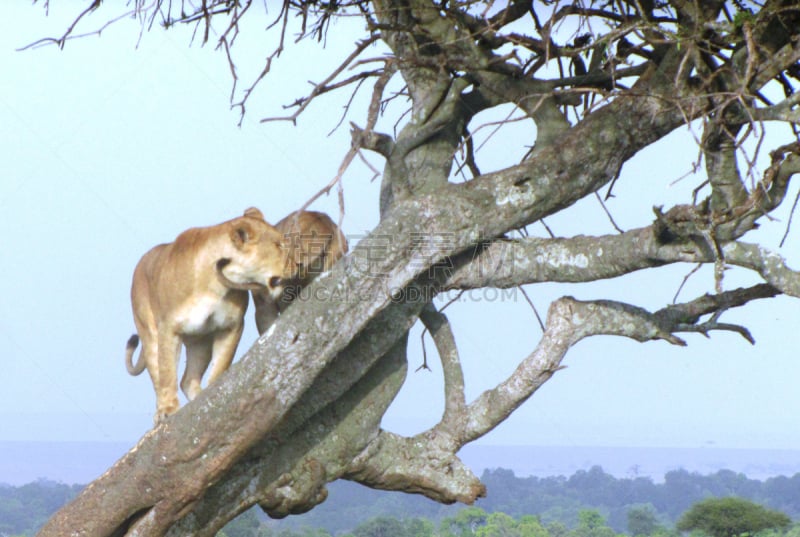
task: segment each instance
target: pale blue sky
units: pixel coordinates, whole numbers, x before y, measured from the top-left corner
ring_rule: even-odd
[[[350,143],[346,127],[327,137],[339,119],[348,92],[313,103],[295,126],[287,122],[259,124],[260,118],[284,113],[281,107],[309,90],[308,80],[320,81],[353,39],[353,27],[335,26],[347,37],[337,42],[332,31],[327,53],[310,46],[288,48],[249,105],[243,127],[228,106],[230,76],[224,54],[190,44],[186,31],[155,31],[145,34],[137,50],[138,23],[125,20],[95,36],[69,42],[63,52],[52,46],[16,53],[14,49],[45,36],[60,34],[78,10],[73,3],[52,3],[49,19],[42,8],[16,2],[6,6],[0,25],[0,126],[3,143],[0,147],[0,238],[5,264],[0,284],[0,345],[3,351],[0,399],[0,440],[135,440],[149,428],[155,401],[148,376],[129,377],[123,364],[124,344],[134,329],[129,302],[130,277],[140,256],[153,245],[171,240],[185,228],[225,221],[253,204],[275,221],[297,207],[332,178]],[[781,299],[757,304],[723,318],[748,324],[758,343],[754,348],[734,334],[688,335],[689,348],[604,337],[581,342],[568,355],[562,370],[510,419],[481,442],[503,444],[771,447],[800,449],[797,337],[798,301]],[[534,346],[540,334],[536,319],[519,292],[499,301],[486,292],[449,308],[464,365],[470,398],[503,379]],[[690,170],[697,155],[691,136],[684,129],[627,163],[609,208],[624,229],[648,224],[652,206],[684,200],[699,178],[670,184]],[[544,285],[527,290],[543,315],[550,300],[568,293],[582,299],[615,298],[656,310],[670,301],[689,267],[674,267],[584,286]],[[409,380],[384,421],[387,428],[404,433],[416,432],[440,418],[441,380],[430,340],[427,345],[433,372],[412,373],[422,360],[418,329],[412,337]],[[378,180],[358,161],[345,175],[345,232],[353,236],[370,230],[377,221]],[[547,220],[557,234],[614,232],[594,200],[586,200],[568,214]],[[260,68],[267,53],[261,34],[252,33],[239,44],[241,75]],[[516,160],[499,135],[485,146],[481,163],[484,171]],[[767,246],[777,249],[788,215],[788,206],[759,232]],[[711,271],[701,271],[690,280],[681,296],[712,290]],[[795,229],[781,252],[797,268],[800,230]],[[353,106],[349,119],[364,125],[365,91]],[[241,356],[256,338],[251,316],[237,356]],[[510,139],[531,139],[521,122],[502,134]],[[336,197],[318,201],[312,208],[337,214]],[[724,280],[729,288],[749,281],[738,271],[730,271]],[[86,21],[88,31],[106,21],[98,15]],[[375,167],[383,166],[379,157],[367,155]]]

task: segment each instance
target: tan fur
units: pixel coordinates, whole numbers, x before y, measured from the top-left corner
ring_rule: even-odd
[[[154,247],[142,257],[134,272],[131,295],[135,323],[138,333],[130,338],[126,352],[126,366],[130,374],[138,376],[146,367],[154,384],[157,402],[156,422],[178,410],[177,383],[177,368],[181,345],[186,345],[187,363],[180,385],[187,398],[191,400],[201,391],[201,379],[207,368],[212,364],[208,382],[212,383],[230,366],[242,332],[244,315],[248,304],[248,290],[272,288],[279,285],[286,265],[281,247],[282,234],[266,222],[258,209],[248,209],[246,215],[214,226],[190,229],[180,234],[174,242]],[[135,366],[131,360],[140,337],[142,342],[142,351]]]
[[[320,274],[329,270],[348,250],[347,242],[342,232],[329,216],[323,213],[311,211],[293,212],[274,226],[282,233],[287,265],[286,273],[292,272],[291,278],[287,276],[282,285],[277,287],[270,292],[261,290],[253,291],[256,322],[259,333],[263,334],[275,320],[278,314],[286,308],[298,295],[301,289],[307,285]]]

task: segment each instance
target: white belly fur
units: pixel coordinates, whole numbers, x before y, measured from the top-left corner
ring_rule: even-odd
[[[180,310],[177,316],[178,325],[182,333],[188,335],[202,335],[234,326],[241,317],[242,313],[234,304],[220,299],[217,295],[203,295],[184,305]]]

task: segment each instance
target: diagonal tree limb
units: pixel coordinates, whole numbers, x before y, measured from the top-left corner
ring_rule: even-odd
[[[325,485],[343,475],[349,462],[356,458],[377,434],[383,414],[402,384],[406,373],[405,338],[395,344],[369,371],[366,375],[337,399],[309,417],[299,426],[282,425],[264,439],[226,475],[225,480],[215,485],[193,509],[192,513],[170,529],[168,535],[182,536],[187,534],[213,537],[226,521],[254,504],[259,504],[271,517],[278,518],[307,511],[327,496]],[[306,397],[297,404],[299,408],[314,406]],[[329,384],[338,373],[325,372],[320,380],[327,376]]]

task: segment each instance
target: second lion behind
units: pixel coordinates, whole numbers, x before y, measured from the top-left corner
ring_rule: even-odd
[[[314,211],[292,212],[275,225],[278,231],[283,234],[283,246],[287,254],[286,258],[294,263],[294,278],[283,278],[281,287],[268,291],[253,291],[256,323],[259,334],[263,334],[273,324],[279,313],[286,309],[299,294],[301,290],[321,274],[329,270],[348,250],[347,240],[342,232],[329,216],[323,213]]]

